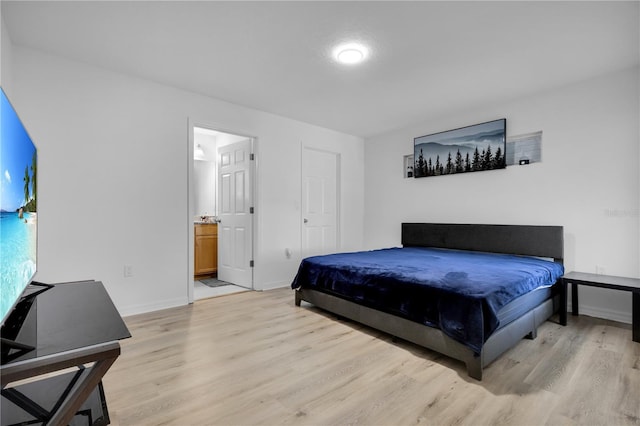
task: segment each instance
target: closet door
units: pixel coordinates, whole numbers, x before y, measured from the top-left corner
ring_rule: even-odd
[[[304,146],[302,156],[302,251],[303,257],[332,253],[338,251],[339,245],[339,184],[339,174],[340,156],[336,153],[318,150]]]

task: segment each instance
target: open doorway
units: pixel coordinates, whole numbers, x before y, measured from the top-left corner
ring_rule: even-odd
[[[253,150],[255,138],[223,131],[189,122],[189,228],[189,278],[188,299],[190,303],[199,299],[253,289],[253,229],[254,171]]]

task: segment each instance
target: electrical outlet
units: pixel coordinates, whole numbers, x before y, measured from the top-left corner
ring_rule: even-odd
[[[124,277],[126,278],[131,277],[133,276],[133,272],[132,265],[124,265]]]
[[[596,274],[599,275],[605,275],[605,269],[604,267],[600,265],[596,265]]]

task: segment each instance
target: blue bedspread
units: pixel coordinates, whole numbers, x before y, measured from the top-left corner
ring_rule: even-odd
[[[408,247],[310,257],[302,260],[297,275],[292,284],[292,288],[304,287],[336,295],[361,304],[431,326],[440,328],[444,333],[479,353],[485,341],[500,326],[497,314],[502,307],[518,297],[539,287],[552,285],[563,275],[564,269],[561,264],[531,257],[430,248]]]

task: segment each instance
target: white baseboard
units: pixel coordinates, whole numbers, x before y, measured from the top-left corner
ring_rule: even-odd
[[[120,314],[124,317],[146,313],[180,306],[184,306],[188,304],[188,301],[186,297],[182,297],[174,299],[161,301],[149,304],[134,305],[130,306],[123,307],[119,309]]]
[[[291,283],[290,282],[282,281],[273,281],[275,282],[265,283],[260,286],[260,288],[256,288],[256,290],[271,290],[279,288],[290,287]]]
[[[188,303],[186,297],[184,297],[147,304],[135,305],[119,308],[119,312],[123,317],[146,313],[164,309],[187,305]],[[628,324],[632,324],[632,312],[624,312],[591,306],[580,306],[580,314],[619,322]],[[255,290],[270,290],[280,288],[289,287],[290,283],[282,281],[276,281],[269,283],[263,284],[262,288]],[[572,307],[570,303],[568,305],[568,312],[572,312]]]
[[[619,322],[628,324],[632,324],[632,312],[623,312],[614,310],[606,309],[600,307],[588,306],[580,306],[579,313],[581,315],[585,315]],[[572,307],[570,303],[568,306],[568,311],[572,313]]]

